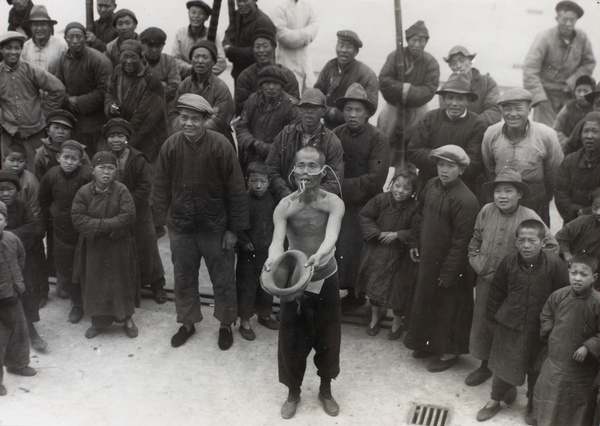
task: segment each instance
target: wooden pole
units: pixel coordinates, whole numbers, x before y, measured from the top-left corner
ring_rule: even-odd
[[[89,31],[93,32],[94,28],[94,17],[93,0],[86,0],[85,5],[86,3],[86,29]]]
[[[207,40],[214,42],[216,41],[217,30],[222,0],[214,0],[210,22],[207,34]]]
[[[405,66],[404,56],[403,37],[402,15],[401,6],[401,0],[394,0],[395,10],[396,47],[398,61],[397,62],[397,68],[398,80],[402,83],[404,83],[405,75],[404,76]],[[397,106],[397,114],[396,135],[399,139],[399,146],[400,150],[397,155],[401,158],[396,158],[394,166],[403,165],[406,160],[406,154],[405,131],[404,133],[405,123],[404,102],[400,102]]]

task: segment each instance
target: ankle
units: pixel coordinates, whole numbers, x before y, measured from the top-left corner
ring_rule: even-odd
[[[321,385],[320,383],[319,393],[326,399],[330,399],[332,398],[331,389],[331,380],[329,379],[321,379]]]
[[[288,397],[289,398],[287,398],[289,402],[293,402],[300,398],[301,390],[301,388],[297,387],[299,388],[289,388]]]

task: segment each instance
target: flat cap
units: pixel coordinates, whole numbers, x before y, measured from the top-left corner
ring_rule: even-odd
[[[557,13],[562,10],[568,11],[572,11],[576,14],[578,19],[582,17],[584,13],[584,10],[576,3],[572,1],[561,1],[556,5],[555,9]]]
[[[335,100],[335,107],[339,109],[339,110],[343,110],[345,103],[349,101],[358,101],[363,103],[366,107],[368,111],[371,116],[375,113],[376,109],[374,105],[368,98],[365,90],[361,84],[357,82],[355,82],[348,87],[344,96],[339,98]]]
[[[359,49],[363,47],[363,43],[355,32],[350,30],[341,30],[336,33],[337,37],[344,40],[349,41],[357,48],[355,49]]]
[[[191,0],[193,1],[189,1],[185,4],[188,10],[192,7],[198,7],[203,8],[206,12],[206,13],[209,17],[212,13],[212,10],[210,6],[206,3],[204,1],[198,0]]]
[[[252,45],[254,45],[255,41],[259,38],[263,38],[269,40],[271,44],[275,47],[277,46],[276,37],[275,33],[272,31],[266,28],[259,28],[254,34],[252,38]]]
[[[0,214],[2,214],[6,220],[7,216],[8,217],[7,211],[7,207],[5,203],[1,201],[0,202]]]
[[[259,86],[267,82],[275,82],[285,86],[288,82],[286,77],[283,72],[280,66],[274,65],[268,65],[261,68],[258,74],[258,82]]]
[[[74,29],[78,29],[82,31],[84,35],[87,33],[86,27],[82,24],[78,22],[70,22],[65,28],[64,32],[65,36],[67,35],[70,30]]]
[[[10,41],[16,40],[20,42],[22,46],[25,41],[26,41],[27,37],[24,35],[16,31],[7,31],[0,36],[0,46]]]
[[[119,47],[119,52],[122,52],[127,50],[132,51],[136,53],[141,57],[142,55],[142,46],[139,40],[129,39],[128,40],[124,40]]]
[[[429,39],[429,35],[428,30],[425,25],[423,21],[419,20],[414,24],[406,30],[405,34],[406,36],[406,40],[409,40],[411,37],[416,36],[421,36],[427,38],[425,39]]]
[[[127,16],[131,17],[135,24],[139,24],[135,14],[131,10],[127,9],[121,9],[115,13],[112,24],[114,28],[115,27],[116,27],[117,20],[126,16]]]
[[[85,149],[84,145],[74,140],[65,140],[60,146],[60,150],[64,149],[65,148],[71,148],[76,150],[79,151],[82,156],[83,156],[84,150]]]
[[[108,151],[99,151],[93,156],[92,161],[92,167],[94,167],[105,164],[111,164],[118,167],[117,161],[117,157],[112,153]]]
[[[218,54],[216,45],[212,41],[206,40],[197,40],[191,47],[189,53],[189,58],[191,62],[193,53],[196,49],[200,48],[204,48],[208,50],[212,58],[215,63],[217,62],[217,56]]]
[[[70,112],[66,110],[61,109],[57,109],[50,112],[47,116],[46,121],[48,126],[53,123],[56,123],[64,125],[72,129],[76,128],[78,122],[74,115]]]
[[[461,73],[452,73],[449,77],[447,81],[443,84],[441,88],[434,93],[438,94],[443,95],[450,92],[451,93],[465,94],[470,102],[474,102],[478,99],[478,95],[472,91],[469,77],[465,74]]]
[[[593,92],[589,93],[590,94],[585,95],[585,99],[591,104],[593,104],[594,101],[597,96],[600,96],[600,81],[596,86]]]
[[[499,105],[510,102],[522,101],[526,101],[530,103],[532,102],[532,97],[531,93],[527,90],[522,88],[509,88],[500,95],[498,102]]]
[[[299,107],[305,104],[310,104],[312,105],[326,107],[326,98],[324,94],[318,89],[314,88],[309,88],[304,91],[298,104]]]
[[[464,150],[464,149],[456,145],[449,144],[435,149],[431,152],[428,158],[431,161],[437,162],[438,159],[442,159],[453,162],[457,164],[462,167],[467,167],[470,163],[470,159]]]
[[[19,190],[20,192],[20,180],[18,176],[13,172],[6,169],[1,169],[0,172],[0,182],[10,182],[14,184],[18,192]]]
[[[149,44],[158,45],[164,44],[167,38],[166,33],[161,29],[157,27],[150,27],[145,30],[139,35],[139,39],[141,43]]]
[[[48,22],[52,25],[56,25],[57,21],[50,18],[46,6],[42,5],[34,5],[32,8],[28,19],[22,22],[25,25],[29,24],[32,22]]]
[[[177,104],[177,108],[185,108],[194,110],[208,115],[213,115],[214,111],[211,105],[207,102],[205,98],[199,95],[190,93],[185,93],[180,96]]]
[[[458,45],[451,48],[447,56],[443,58],[446,63],[450,62],[452,56],[455,55],[460,54],[471,59],[472,60],[476,55],[476,53],[471,54],[466,47]]]
[[[120,118],[113,118],[106,123],[103,127],[103,135],[107,138],[110,134],[117,133],[121,133],[129,137],[134,133],[130,124],[127,120]]]

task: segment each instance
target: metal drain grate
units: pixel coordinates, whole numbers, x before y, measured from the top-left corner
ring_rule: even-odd
[[[440,426],[449,426],[451,422],[451,411],[447,408],[428,405],[422,405],[413,403],[409,413],[408,424],[413,425]]]

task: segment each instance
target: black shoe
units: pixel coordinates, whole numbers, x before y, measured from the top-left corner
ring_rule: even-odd
[[[172,347],[176,348],[182,346],[187,341],[189,337],[195,333],[195,328],[193,324],[188,332],[188,330],[185,325],[182,325],[176,334],[172,336],[171,343]]]
[[[363,295],[357,297],[351,292],[350,292],[341,299],[341,308],[342,312],[352,311],[361,307],[366,304],[366,297]]]
[[[31,376],[35,376],[37,372],[36,371],[36,370],[31,367],[27,366],[20,368],[16,368],[8,367],[6,368],[8,372],[12,374],[30,377]]]
[[[465,382],[466,386],[477,386],[483,383],[489,379],[493,374],[491,370],[486,366],[481,366],[473,371],[466,377]]]
[[[428,364],[427,369],[430,372],[442,372],[454,366],[458,361],[459,357],[457,356],[446,360],[444,360],[437,358],[433,360]]]
[[[432,352],[415,350],[412,353],[412,357],[416,359],[423,359],[435,356],[436,354]]]
[[[131,325],[129,328],[125,323],[123,327],[126,335],[131,338],[136,338],[138,335],[139,331],[132,319],[131,321]]]
[[[84,313],[83,307],[81,306],[74,305],[71,310],[69,314],[69,321],[74,324],[80,322],[83,317]]]
[[[245,340],[251,341],[255,340],[256,336],[254,331],[250,328],[246,328],[241,325],[240,325],[239,329],[240,333]]]
[[[163,304],[167,302],[168,300],[167,294],[163,288],[155,288],[157,289],[153,289],[153,297],[155,301],[159,304]]]
[[[228,350],[232,346],[233,342],[233,335],[230,324],[226,326],[219,327],[219,332],[218,345],[221,350]]]
[[[47,346],[47,342],[40,337],[38,333],[33,324],[34,323],[28,323],[28,328],[30,341],[32,346],[35,350],[41,351],[45,350]]]
[[[324,410],[328,415],[333,416],[337,416],[339,413],[339,405],[331,395],[329,398],[325,398],[322,394],[323,393],[319,392],[319,400],[322,402]]]
[[[258,316],[258,323],[269,329],[274,330],[279,330],[280,326],[279,322],[275,320],[271,317],[270,316],[266,317],[262,317]]]

